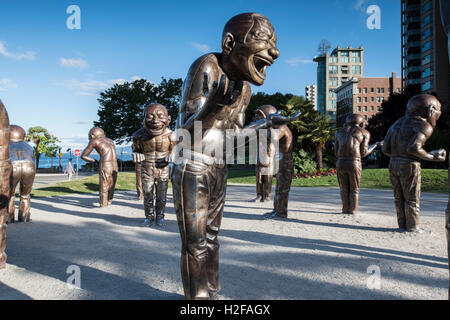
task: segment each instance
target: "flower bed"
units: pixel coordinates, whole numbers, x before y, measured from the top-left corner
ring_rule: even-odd
[[[326,176],[331,176],[336,175],[336,170],[334,169],[329,169],[327,170],[323,169],[323,170],[319,172],[315,172],[315,171],[312,173],[301,172],[294,175],[295,179],[299,179],[306,178],[304,179],[318,178]]]

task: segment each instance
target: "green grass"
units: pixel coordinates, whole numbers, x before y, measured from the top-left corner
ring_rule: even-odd
[[[35,189],[31,192],[33,197],[47,197],[64,195],[71,194],[80,194],[99,193],[99,179],[98,175],[94,175],[89,177],[77,180],[69,181],[56,184],[55,185],[38,189]],[[118,176],[115,190],[119,191],[123,191],[136,190],[135,173],[131,172],[121,172]]]
[[[71,194],[75,194],[98,193],[99,188],[98,183],[98,175],[94,175],[86,178],[69,182],[59,183],[53,186],[33,190],[32,197],[47,197]],[[448,193],[447,170],[431,169],[422,169],[422,192],[444,193]],[[389,173],[387,169],[365,169],[362,174],[361,183],[361,188],[387,189],[391,189],[389,177]],[[293,179],[292,187],[338,187],[337,176],[328,176],[324,177],[307,179]],[[229,170],[228,183],[251,184],[255,184],[255,174],[254,170]],[[135,191],[135,173],[131,172],[119,173],[116,188],[117,191]]]
[[[445,193],[449,193],[448,184],[448,171],[439,169],[422,169],[422,192]],[[361,178],[361,188],[386,189],[391,189],[392,187],[389,178],[389,173],[388,169],[364,169]],[[293,179],[292,184],[293,187],[339,187],[337,176],[326,176],[324,177],[305,179]],[[255,173],[251,170],[234,171],[230,171],[228,182],[232,183],[249,184],[255,184]]]

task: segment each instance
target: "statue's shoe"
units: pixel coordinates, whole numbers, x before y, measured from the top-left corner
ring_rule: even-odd
[[[153,225],[154,221],[153,219],[146,218],[142,224],[143,227],[151,227]]]

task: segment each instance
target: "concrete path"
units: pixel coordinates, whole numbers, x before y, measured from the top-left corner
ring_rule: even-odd
[[[447,195],[423,194],[421,227],[427,232],[413,235],[397,231],[391,191],[361,190],[361,213],[355,217],[340,215],[339,189],[335,188],[293,188],[290,197],[289,220],[263,220],[261,215],[271,210],[272,203],[251,202],[255,198],[254,186],[232,186],[228,188],[227,200],[220,235],[220,277],[222,285],[221,299],[447,299],[448,277],[444,217]],[[97,195],[74,195],[32,200],[32,223],[9,224],[7,234],[8,267],[0,272],[0,299],[184,299],[179,263],[180,241],[171,193],[168,200],[167,225],[164,229],[140,227],[143,217],[143,204],[136,199],[134,191],[117,193],[111,208],[99,208]],[[69,288],[66,281],[78,267],[80,271],[81,289]],[[379,271],[380,278],[371,273]]]
[[[56,184],[62,182],[67,182],[68,180],[68,176],[64,174],[60,173],[37,173],[33,184],[33,188],[36,189],[42,188]],[[72,180],[76,180],[85,178],[92,175],[96,174],[97,173],[92,173],[80,172],[78,176],[77,175],[73,175]]]

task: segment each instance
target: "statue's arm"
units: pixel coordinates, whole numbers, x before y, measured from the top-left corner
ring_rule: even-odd
[[[339,142],[338,135],[336,132],[334,143],[334,153],[337,158],[338,156],[339,146]]]
[[[132,155],[133,161],[134,163],[138,163],[142,162],[145,158],[144,154],[143,153],[142,146],[141,142],[139,138],[139,134],[134,134],[133,137],[132,150],[133,154]]]
[[[446,156],[446,152],[442,149],[429,152],[426,151],[423,147],[426,141],[432,134],[433,130],[431,126],[427,124],[427,125],[422,128],[416,132],[411,138],[409,143],[407,147],[407,152],[411,155],[415,157],[423,160],[440,162],[445,161]]]
[[[81,155],[81,159],[87,162],[88,162],[92,163],[96,160],[90,157],[89,156],[93,150],[95,146],[95,139],[92,139],[88,145],[83,151]]]

